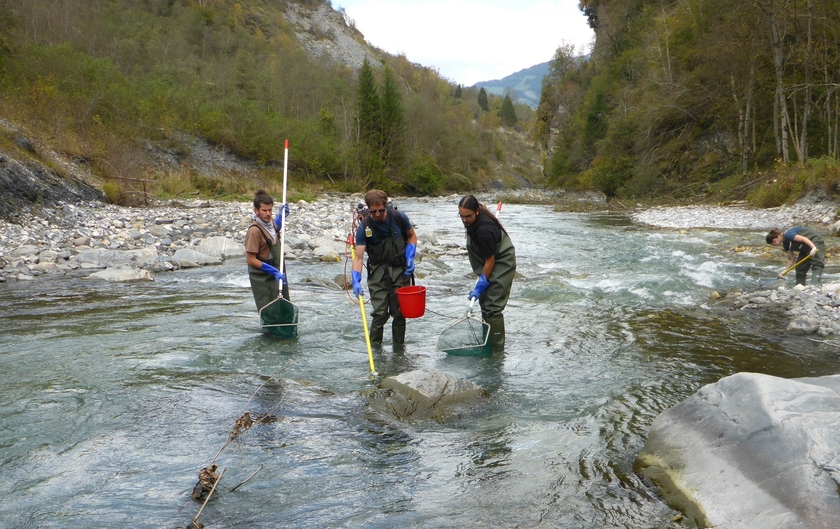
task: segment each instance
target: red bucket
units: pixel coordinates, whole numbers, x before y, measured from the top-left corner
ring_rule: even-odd
[[[397,289],[396,292],[401,312],[405,318],[417,318],[423,316],[425,312],[426,286],[405,286]]]

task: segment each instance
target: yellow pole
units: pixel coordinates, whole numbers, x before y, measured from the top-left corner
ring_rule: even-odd
[[[371,374],[375,375],[376,373],[369,334],[364,305],[365,305],[363,296],[359,295],[358,298],[360,308],[368,355]],[[354,261],[355,259],[355,245],[351,245],[351,256]]]
[[[781,276],[785,276],[786,274],[800,265],[806,261],[811,258],[811,255],[807,255],[807,256],[787,269],[783,272],[782,271]]]
[[[358,298],[361,312],[363,325],[369,361],[370,366],[371,374],[376,374],[369,335],[369,332],[367,323],[363,297],[360,295]]]

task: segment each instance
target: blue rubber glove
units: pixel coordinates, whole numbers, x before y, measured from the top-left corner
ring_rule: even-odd
[[[365,295],[361,285],[361,273],[356,270],[351,271],[353,293],[357,297]]]
[[[407,265],[404,275],[409,276],[415,271],[415,266],[416,244],[407,244],[405,248],[405,254]]]
[[[489,287],[490,283],[487,279],[483,273],[479,278],[474,289],[468,294],[468,299],[478,299],[486,290]]]
[[[283,204],[279,209],[276,217],[274,220],[275,227],[279,230],[282,228],[283,220],[283,214],[285,211],[285,218],[288,218],[290,215],[290,208],[288,204]]]
[[[281,273],[278,269],[267,263],[263,262],[261,265],[260,270],[270,274],[279,282],[286,283],[286,278],[285,274]]]

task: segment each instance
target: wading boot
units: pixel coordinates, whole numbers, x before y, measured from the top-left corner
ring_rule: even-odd
[[[811,284],[814,285],[820,285],[821,283],[821,277],[823,269],[821,268],[812,268],[811,271],[812,276],[811,279]]]
[[[405,340],[406,326],[406,322],[405,318],[394,318],[392,325],[392,338],[394,344],[403,344]]]
[[[505,323],[503,314],[498,314],[500,315],[485,318],[485,322],[490,325],[490,339],[494,353],[503,351],[505,346]]]
[[[796,285],[800,285],[805,286],[806,284],[806,276],[803,272],[801,275],[797,273],[795,277],[796,281]]]

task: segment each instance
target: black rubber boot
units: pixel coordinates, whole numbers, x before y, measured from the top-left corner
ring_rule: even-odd
[[[392,338],[394,344],[403,344],[405,340],[406,326],[406,322],[405,318],[399,317],[394,317],[392,324]]]
[[[494,353],[504,351],[505,343],[506,338],[505,333],[505,326],[504,315],[501,314],[496,316],[485,318],[485,322],[490,325],[490,339]]]

